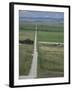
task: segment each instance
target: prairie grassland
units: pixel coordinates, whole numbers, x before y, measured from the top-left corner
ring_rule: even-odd
[[[33,56],[32,57],[33,51],[33,43],[32,45],[28,44],[19,44],[19,73],[20,77],[22,75],[28,75],[30,70]],[[34,31],[28,30],[27,31],[23,29],[24,30],[20,30],[19,33],[19,40],[23,40],[27,39],[34,40]]]
[[[34,40],[34,31],[28,30],[21,30],[19,33],[19,40],[23,40],[27,39]]]
[[[38,72],[38,78],[42,78],[55,77],[63,77],[64,75],[64,48],[60,46],[44,46],[43,44],[39,44],[38,49],[38,70],[37,68]]]
[[[20,44],[19,47],[19,75],[28,75],[29,72],[31,67],[32,59],[33,56],[32,55],[33,51],[32,53],[33,47],[32,45],[28,45],[22,44],[24,45]]]
[[[57,46],[50,45],[46,44],[38,43],[39,41],[44,42],[59,42],[63,43],[64,41],[64,29],[63,25],[60,24],[60,26],[58,23],[57,27],[55,23],[54,25],[38,25],[37,28],[38,34],[37,38],[38,42],[37,41],[38,57],[38,61],[37,74],[37,78],[56,77],[63,77],[64,75],[64,47],[62,46],[57,45]],[[34,44],[32,45],[23,44],[19,44],[19,75],[28,75],[30,70],[31,65],[33,56],[32,57]],[[35,30],[35,25],[31,24],[27,24],[27,23],[23,25],[20,25],[19,38],[19,40],[23,40],[27,39],[34,40]]]
[[[38,74],[37,74],[38,76],[36,77],[41,78],[56,77],[63,77],[64,75],[64,46],[56,45],[51,44],[53,45],[51,45],[47,43],[39,43],[40,42],[54,42],[63,43],[64,41],[64,29],[63,24],[61,25],[62,24],[58,25],[60,24],[56,25],[47,25],[49,26],[45,25],[47,26],[43,25],[44,26],[40,25],[38,29],[38,68],[37,70]]]

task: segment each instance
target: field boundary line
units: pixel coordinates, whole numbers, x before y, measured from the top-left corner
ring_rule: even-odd
[[[58,42],[50,42],[38,41],[38,43],[47,44],[54,44],[59,45],[57,44],[64,45],[64,43]]]

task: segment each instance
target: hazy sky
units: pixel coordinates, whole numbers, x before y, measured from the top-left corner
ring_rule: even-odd
[[[52,12],[40,11],[28,11],[20,10],[19,13],[19,17],[22,18],[64,18],[64,13],[62,12]]]

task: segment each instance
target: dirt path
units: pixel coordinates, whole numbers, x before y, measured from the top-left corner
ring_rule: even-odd
[[[57,42],[46,42],[40,41],[37,43],[48,44],[62,44],[63,45],[65,43]]]
[[[33,58],[31,68],[29,74],[29,75],[24,76],[26,75],[23,76],[19,76],[20,79],[30,79],[28,78],[32,79],[30,78],[36,78],[37,76],[37,55],[38,57],[37,48],[37,24],[36,27],[35,36],[34,45]]]

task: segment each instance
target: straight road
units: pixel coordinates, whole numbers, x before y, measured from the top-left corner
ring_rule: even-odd
[[[28,78],[32,79],[30,78],[36,78],[37,76],[37,59],[38,55],[37,48],[37,25],[36,23],[36,27],[35,30],[36,28],[35,33],[34,45],[33,58],[31,68],[29,74],[29,75],[24,76],[26,75],[22,76],[19,76],[20,79],[30,79]]]

